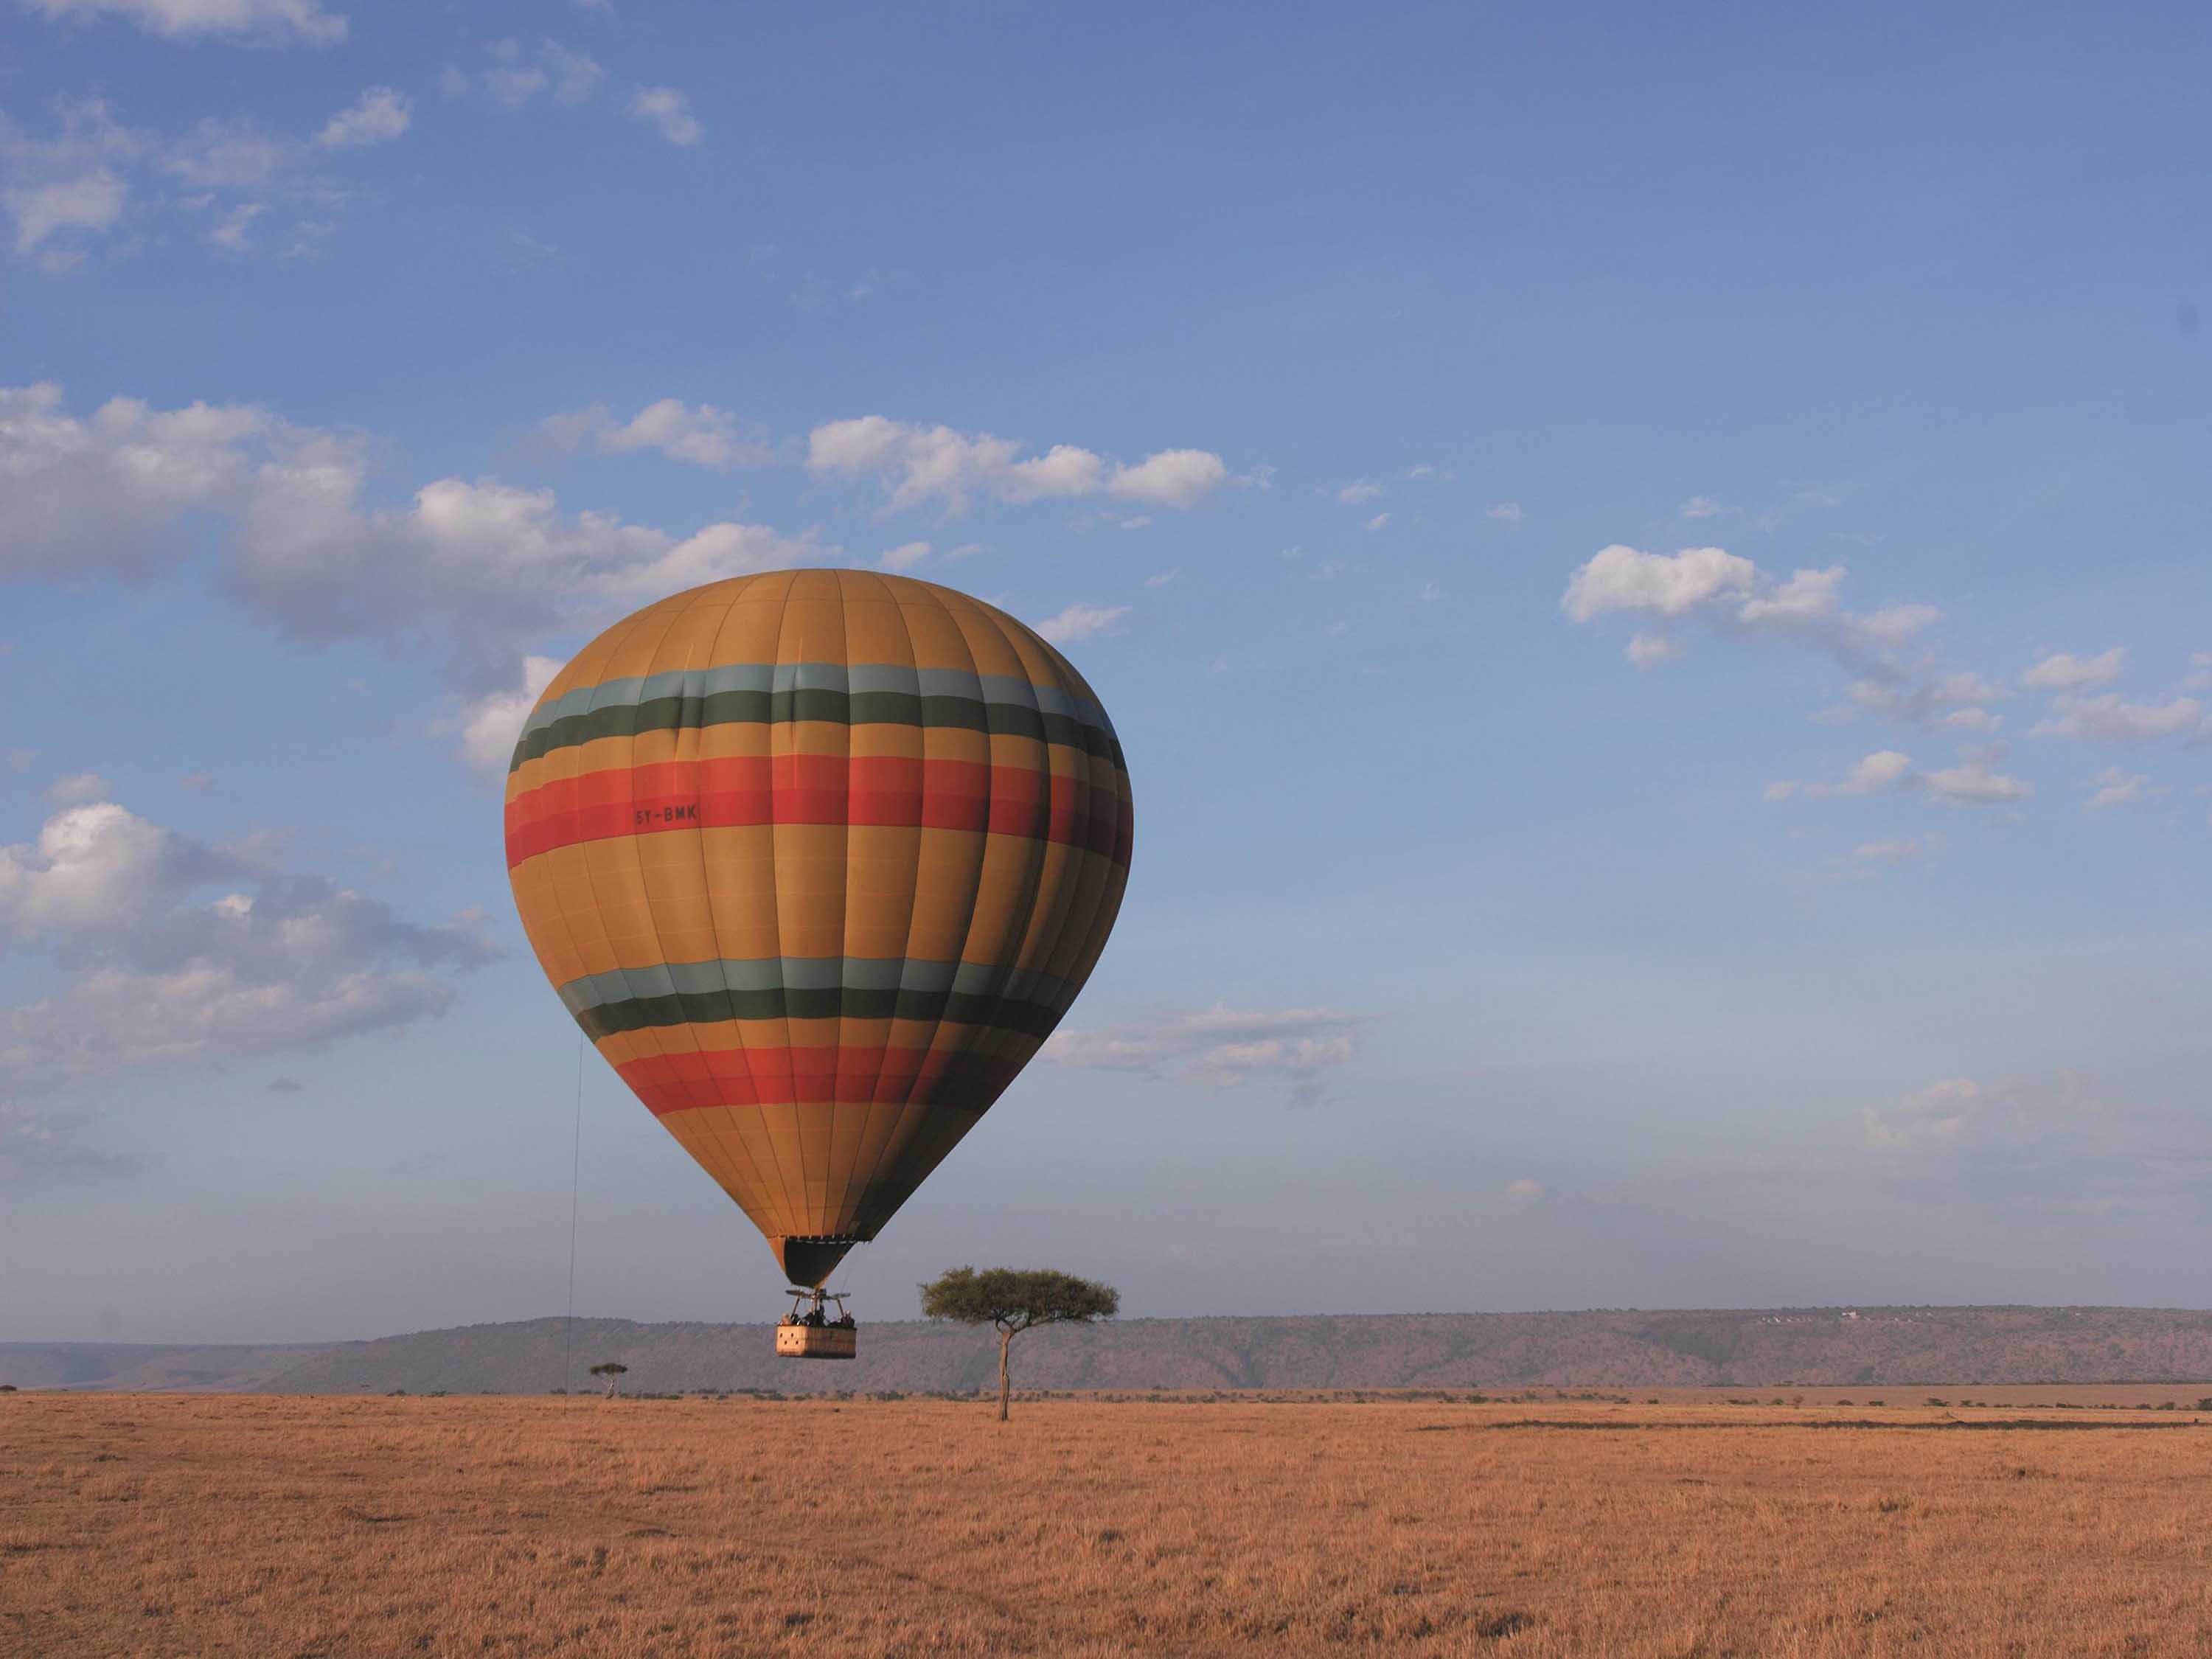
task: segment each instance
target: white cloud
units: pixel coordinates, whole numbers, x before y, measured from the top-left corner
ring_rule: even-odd
[[[1646,553],[1616,543],[1602,549],[1573,574],[1560,605],[1571,621],[1583,623],[1614,611],[1644,611],[1671,617],[1682,616],[1716,599],[1748,597],[1759,574],[1752,562],[1715,547],[1688,549],[1671,556]]]
[[[1391,516],[1389,513],[1386,512],[1376,514],[1366,522],[1365,528],[1370,532],[1381,530],[1389,523]]]
[[[58,805],[76,805],[102,799],[111,792],[106,779],[94,772],[84,772],[60,778],[44,791],[46,800]]]
[[[268,210],[265,203],[242,204],[227,212],[209,232],[207,240],[235,254],[251,252],[253,246],[248,234],[254,222]]]
[[[1226,480],[1226,466],[1218,455],[1194,448],[1158,452],[1135,465],[1117,468],[1108,488],[1114,496],[1188,510]]]
[[[495,102],[509,110],[518,110],[549,85],[549,73],[539,64],[521,61],[518,56],[502,57],[498,46],[494,49],[495,65],[483,72],[484,85]],[[499,44],[519,54],[518,43],[508,41]]]
[[[656,87],[640,89],[632,99],[630,108],[633,117],[655,125],[668,143],[683,147],[696,145],[703,137],[703,127],[691,112],[687,95],[675,88]]]
[[[601,454],[619,454],[652,448],[678,460],[715,470],[764,464],[774,459],[774,449],[762,438],[742,431],[734,415],[708,404],[687,405],[674,398],[664,398],[645,407],[626,422],[617,422],[604,404],[549,417],[539,424],[540,436],[556,447],[568,450],[588,447]]]
[[[2194,698],[2179,697],[2160,704],[2127,703],[2118,693],[2107,693],[2091,697],[2062,696],[2054,702],[2055,714],[2029,729],[2031,737],[2060,737],[2094,741],[2132,744],[2178,736],[2188,737],[2203,734],[2208,726],[2203,704]]]
[[[1149,588],[1158,588],[1170,585],[1179,578],[1181,571],[1177,568],[1153,574],[1146,579],[1145,586]]]
[[[14,249],[19,254],[36,254],[57,236],[68,240],[79,251],[46,250],[50,270],[64,268],[81,255],[81,236],[106,234],[121,221],[130,195],[124,172],[142,153],[142,142],[116,122],[105,101],[87,99],[62,105],[60,134],[49,140],[33,140],[20,136],[0,118],[0,203],[15,223]]]
[[[601,66],[587,55],[570,51],[549,39],[541,44],[540,60],[553,76],[553,94],[557,102],[574,105],[586,101],[596,92],[605,74]]]
[[[1716,547],[1686,549],[1668,556],[1613,544],[1575,570],[1560,602],[1571,621],[1585,623],[1607,612],[1625,611],[1676,619],[1698,613],[1749,630],[1798,637],[1868,667],[1941,618],[1941,611],[1927,605],[1896,605],[1866,614],[1846,611],[1839,594],[1846,568],[1800,568],[1784,580],[1759,568],[1753,562]]]
[[[34,252],[57,233],[74,230],[104,232],[114,227],[122,215],[128,195],[127,185],[112,171],[101,167],[70,179],[8,188],[0,197],[15,222],[15,248],[19,254]],[[69,269],[82,254],[60,254],[49,257],[50,270]]]
[[[1624,653],[1628,661],[1640,670],[1647,671],[1679,658],[1684,650],[1681,645],[1671,636],[1654,632],[1638,631],[1632,638]]]
[[[1988,760],[1972,757],[1954,769],[1913,775],[1912,783],[1951,805],[1976,805],[2012,804],[2029,798],[2033,793],[2030,784],[1996,772]]]
[[[1874,645],[1886,647],[1899,645],[1941,621],[1943,614],[1936,606],[1924,604],[1901,604],[1883,608],[1873,612],[1846,618],[1859,640]]]
[[[1089,450],[1069,445],[1055,445],[1043,456],[1012,463],[1005,469],[998,493],[1009,501],[1025,501],[1046,498],[1077,496],[1096,491],[1104,473],[1105,464],[1102,458]]]
[[[46,821],[34,843],[0,848],[0,933],[23,948],[51,952],[64,977],[57,991],[33,1004],[0,1008],[0,1077],[27,1087],[135,1064],[233,1056],[316,1044],[356,1032],[400,1024],[445,1009],[454,994],[436,969],[477,965],[495,955],[471,917],[441,927],[405,922],[390,907],[314,877],[287,874],[268,856],[265,836],[226,848],[204,845],[152,823],[108,801],[68,807]]]
[[[1799,569],[1765,597],[1746,600],[1737,613],[1740,620],[1747,623],[1802,623],[1833,617],[1841,610],[1838,589],[1847,570],[1840,564],[1823,570]]]
[[[227,521],[223,579],[234,592],[295,638],[373,636],[395,645],[423,641],[447,649],[457,688],[473,696],[518,683],[523,658],[551,632],[601,625],[641,599],[721,577],[821,559],[818,545],[757,526],[718,522],[684,538],[599,514],[562,514],[551,492],[448,477],[425,484],[401,507],[367,506],[368,447],[360,439],[290,425],[251,405],[156,410],[134,400],[114,399],[86,418],[66,413],[57,386],[0,390],[0,577],[64,574],[94,569],[139,574],[181,553],[165,531],[186,510],[212,511]]]
[[[2212,653],[2201,652],[2191,653],[2191,672],[2183,682],[2184,688],[2192,690],[2212,690]]]
[[[915,568],[929,556],[933,545],[927,541],[911,541],[885,551],[878,561],[879,568],[895,573],[903,573]]]
[[[1856,763],[1844,779],[1834,783],[1780,781],[1767,785],[1764,798],[1771,803],[1801,795],[1809,799],[1863,796],[1895,789],[1923,790],[1948,803],[1961,805],[2006,804],[2027,799],[2033,793],[2030,785],[1994,771],[1990,757],[1976,755],[1957,767],[1929,774],[1912,771],[1910,757],[1899,751],[1885,750],[1869,754]]]
[[[511,38],[491,42],[487,50],[492,63],[481,75],[483,88],[495,103],[510,111],[521,109],[539,94],[550,90],[554,101],[574,106],[589,100],[605,77],[604,69],[588,55],[573,52],[551,39],[543,40],[535,52],[526,52],[520,41]],[[457,70],[449,70],[441,85],[448,96],[468,91],[470,78]]]
[[[1188,507],[1226,477],[1219,458],[1200,451],[1163,451],[1136,466],[1113,469],[1096,453],[1071,445],[1056,445],[1042,456],[1019,459],[1021,444],[987,434],[964,434],[944,425],[923,427],[869,416],[823,423],[809,434],[808,466],[819,474],[883,477],[890,483],[890,507],[897,510],[937,498],[953,512],[964,508],[972,495],[986,495],[1011,503],[1090,495],[1103,487],[1113,495],[1165,506]]]
[[[1522,521],[1524,515],[1523,509],[1517,502],[1507,501],[1493,504],[1486,509],[1486,516],[1498,521],[1516,525]]]
[[[852,476],[889,475],[895,479],[890,502],[894,508],[909,507],[935,496],[956,511],[965,506],[969,493],[1005,477],[1020,446],[985,434],[970,438],[943,425],[932,428],[912,427],[877,415],[825,422],[810,433],[808,465],[817,472]]]
[[[1061,645],[1095,635],[1109,629],[1129,613],[1130,606],[1102,606],[1075,602],[1048,619],[1035,624],[1037,634],[1050,643]]]
[[[2002,720],[1982,705],[2003,699],[2006,692],[1973,672],[1960,672],[1923,682],[1863,679],[1851,684],[1848,694],[1852,708],[1930,727],[1992,732],[2002,724]]]
[[[27,4],[51,18],[85,18],[108,13],[128,19],[149,33],[173,39],[201,34],[226,34],[276,39],[292,38],[312,44],[328,44],[344,39],[348,30],[346,17],[325,10],[317,0],[27,0]]]
[[[158,167],[194,190],[260,189],[270,184],[287,161],[289,146],[246,120],[204,118],[181,137],[164,146],[157,160]]]
[[[1425,583],[1416,596],[1420,603],[1426,604],[1437,602],[1443,596],[1440,586],[1432,580]]]
[[[152,543],[152,533],[187,508],[219,507],[245,493],[278,424],[252,406],[216,407],[200,404],[163,412],[132,399],[113,398],[87,419],[66,415],[58,385],[0,388],[0,474],[9,483],[0,493],[0,576],[68,574],[90,567],[126,574],[141,574],[167,554]]]
[[[2089,810],[2100,810],[2136,802],[2142,799],[2144,788],[2148,781],[2147,775],[2129,774],[2116,766],[2100,772],[2096,781],[2097,787],[2086,805]]]
[[[1678,517],[1686,520],[1702,520],[1719,515],[1726,510],[1718,503],[1704,495],[1694,495],[1678,508]]]
[[[332,116],[314,141],[325,148],[362,148],[395,139],[409,130],[411,105],[407,96],[390,88],[369,88],[354,106]]]
[[[1899,786],[1911,772],[1911,757],[1897,750],[1880,750],[1869,754],[1855,763],[1844,781],[1834,784],[1817,783],[1802,786],[1802,793],[1810,798],[1866,795]]]
[[[2127,654],[2125,647],[2115,647],[2095,657],[2084,659],[2062,653],[2048,656],[2021,675],[2022,684],[2027,688],[2065,693],[2112,683],[2120,676]]]
[[[1341,487],[1335,492],[1335,499],[1340,503],[1346,505],[1359,505],[1384,494],[1383,486],[1370,479],[1360,478]]]
[[[521,684],[516,689],[490,693],[470,706],[460,725],[462,758],[474,769],[487,775],[505,775],[529,713],[563,665],[559,659],[532,654],[524,659]]]
[[[1543,1183],[1532,1178],[1523,1177],[1510,1182],[1504,1188],[1504,1195],[1510,1203],[1523,1207],[1540,1204],[1551,1195]]]
[[[1088,1030],[1060,1030],[1046,1042],[1041,1054],[1060,1065],[1153,1074],[1172,1073],[1218,1088],[1232,1088],[1254,1080],[1279,1083],[1302,1104],[1318,1099],[1331,1073],[1355,1057],[1362,1019],[1324,1008],[1238,1012],[1219,1003],[1212,1009],[1175,1015],[1159,1021]]]
[[[330,213],[346,200],[346,192],[323,172],[341,151],[392,136],[406,125],[406,100],[389,88],[371,88],[356,106],[333,117],[313,142],[269,132],[245,118],[204,118],[174,138],[128,130],[97,100],[63,105],[59,136],[41,141],[21,137],[0,117],[0,201],[15,223],[15,249],[54,275],[75,268],[100,243],[133,230],[166,234],[178,216],[212,215],[203,240],[232,254],[253,251],[248,228],[278,204],[317,216],[294,222],[279,245],[287,258],[312,257],[336,228]]]

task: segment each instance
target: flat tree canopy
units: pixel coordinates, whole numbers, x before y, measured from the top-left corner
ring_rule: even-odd
[[[1006,1419],[1010,1398],[1009,1351],[1012,1337],[1029,1328],[1064,1322],[1088,1323],[1118,1313],[1118,1291],[1109,1285],[1054,1270],[976,1269],[965,1266],[950,1270],[921,1288],[924,1316],[971,1325],[993,1325],[1000,1332],[1000,1418]]]
[[[921,1288],[923,1314],[927,1317],[970,1324],[992,1324],[1013,1334],[1038,1326],[1060,1322],[1087,1322],[1118,1313],[1118,1291],[1108,1285],[1053,1270],[976,1269],[963,1267],[950,1270]]]

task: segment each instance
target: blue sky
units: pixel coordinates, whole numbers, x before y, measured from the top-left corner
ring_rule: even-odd
[[[972,591],[1047,629],[1097,686],[1125,739],[1139,806],[1134,878],[1114,941],[1060,1038],[846,1277],[868,1314],[910,1314],[915,1281],[954,1261],[1048,1262],[1114,1279],[1138,1314],[1892,1301],[2212,1303],[2206,860],[2212,837],[2208,22],[2195,7],[1870,9],[1809,21],[1770,8],[768,8],[629,3],[348,6],[343,0],[7,0],[0,29],[0,1331],[10,1336],[313,1340],[556,1311],[565,1301],[577,1041],[514,923],[501,862],[496,771],[534,686],[615,616],[690,582],[799,562],[883,565]],[[760,1317],[773,1268],[750,1227],[595,1059],[585,1066],[578,1306],[634,1317]]]

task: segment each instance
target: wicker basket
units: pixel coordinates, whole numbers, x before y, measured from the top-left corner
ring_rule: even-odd
[[[776,1328],[775,1351],[779,1357],[810,1358],[847,1359],[855,1358],[857,1331],[854,1326],[782,1324]]]

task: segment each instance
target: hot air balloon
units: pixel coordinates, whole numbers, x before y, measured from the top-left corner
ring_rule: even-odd
[[[597,1050],[766,1237],[779,1265],[814,1310],[778,1352],[852,1352],[851,1325],[823,1317],[824,1281],[854,1244],[872,1239],[1005,1091],[1066,1013],[1097,960],[1124,895],[1133,831],[1128,775],[1110,722],[1085,680],[1057,650],[1012,616],[945,587],[900,576],[809,569],[729,579],[671,596],[616,623],[583,648],[551,682],[529,716],[514,753],[506,793],[506,850],[516,907],[545,975]]]

